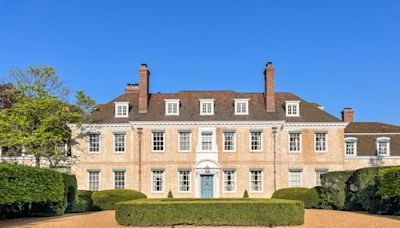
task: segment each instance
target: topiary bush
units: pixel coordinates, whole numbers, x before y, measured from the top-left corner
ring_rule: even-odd
[[[109,190],[97,191],[92,194],[93,203],[93,207],[102,210],[111,210],[115,209],[115,204],[118,202],[133,200],[147,198],[146,195],[140,192],[134,190],[122,189],[118,189],[116,190]]]
[[[224,225],[231,226],[266,226],[270,227],[274,226],[297,225],[303,224],[304,220],[304,203],[300,201],[269,199],[169,199],[143,199],[118,203],[116,209],[116,219],[119,224],[123,225],[146,226],[170,226],[179,225],[220,226]]]
[[[332,204],[332,209],[341,210],[345,209],[346,193],[346,183],[351,175],[352,175],[354,171],[336,171],[334,172],[330,172],[322,174],[321,175],[321,182],[322,186],[329,189],[330,190],[326,191],[321,189],[325,193],[324,198],[329,199],[330,202],[326,202],[321,204]]]
[[[282,199],[299,200],[304,202],[304,207],[307,208],[312,208],[317,206],[318,204],[318,194],[315,189],[303,188],[286,188],[284,189],[280,189],[274,192],[272,196],[273,199]]]
[[[167,196],[167,198],[174,198],[172,193],[170,189]]]
[[[243,198],[245,198],[245,199],[249,198],[249,195],[247,189],[244,191]]]

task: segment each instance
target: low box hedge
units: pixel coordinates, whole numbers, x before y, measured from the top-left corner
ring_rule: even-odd
[[[201,225],[210,225],[214,226],[225,225],[250,226],[268,226],[299,225],[304,223],[304,203],[300,201],[271,199],[178,199],[143,199],[118,203],[116,207],[116,219],[119,224],[124,225],[146,226]]]
[[[93,192],[92,197],[93,202],[93,206],[95,209],[104,210],[114,210],[115,208],[115,203],[125,201],[140,199],[147,198],[146,195],[140,192],[134,190],[124,189],[118,189],[114,190],[106,190]]]
[[[284,189],[280,189],[274,192],[272,196],[273,199],[284,199],[295,200],[299,200],[304,202],[304,207],[307,208],[312,208],[317,206],[318,202],[318,194],[315,189],[303,188],[286,188]]]

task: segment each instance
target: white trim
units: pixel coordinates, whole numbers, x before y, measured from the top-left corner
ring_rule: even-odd
[[[259,191],[254,191],[252,190],[251,181],[251,174],[252,170],[249,170],[249,192],[252,193],[260,193],[264,192],[264,170],[260,170],[261,172],[261,190]]]
[[[113,149],[113,153],[118,154],[122,154],[126,153],[127,149],[126,144],[126,131],[124,135],[123,133],[124,137],[124,151],[116,151],[115,148],[116,150],[115,145],[115,138],[117,134],[116,133],[115,135],[113,131],[113,146],[112,145]]]
[[[251,139],[252,141],[251,137],[252,129],[250,129],[248,134],[249,140],[249,151],[251,152],[258,153],[262,153],[264,148],[264,132],[262,131],[260,131],[261,135],[260,138],[261,136],[261,146],[260,150],[252,150]]]
[[[249,100],[248,98],[246,99],[242,98],[240,99],[236,99],[235,97],[234,102],[234,109],[235,115],[248,115],[249,113]],[[237,104],[239,103],[245,103],[246,105],[246,112],[242,113],[238,113],[237,110]]]
[[[272,127],[281,127],[285,121],[132,121],[130,122],[135,128],[140,127],[157,127],[164,128],[171,127],[169,128],[184,127],[251,127],[255,128]]]
[[[296,171],[290,171],[290,168],[288,171],[289,179],[288,177],[289,182],[288,184],[288,188],[296,188],[301,187],[299,188],[303,187],[303,171],[299,171],[295,172]],[[296,187],[292,187],[291,184],[291,173],[300,173],[300,186]]]
[[[180,188],[181,187],[180,184],[180,172],[184,172],[183,171],[179,171],[178,169],[177,173],[178,171],[178,183],[177,187],[178,185],[177,192],[179,193],[183,193],[183,194],[187,193],[191,193],[192,191],[192,171],[188,171],[190,170],[186,171],[189,172],[189,191],[181,191]]]
[[[90,169],[86,169],[87,177],[87,190],[90,191],[94,191],[90,189],[90,171],[97,170],[98,170],[99,176],[99,189],[96,191],[100,191],[102,190],[101,185],[102,181],[101,180],[101,169],[92,169],[88,168]]]
[[[299,117],[300,115],[300,102],[302,101],[285,101],[285,106],[286,116],[289,117]],[[295,106],[296,108],[296,113],[294,114],[289,114],[289,110],[288,107],[290,106]]]
[[[112,170],[113,174],[113,181],[112,179],[113,184],[112,189],[115,189],[115,172],[124,172],[124,188],[122,189],[127,189],[127,180],[126,175],[127,177],[127,171],[125,170]]]
[[[92,155],[100,154],[101,150],[101,145],[100,141],[101,142],[100,138],[101,134],[99,133],[97,134],[99,138],[99,150],[97,151],[90,151],[90,134],[94,134],[93,132],[91,133],[89,132],[87,136],[88,138],[88,142],[87,140],[88,146],[87,151],[88,149],[88,154],[90,155],[94,154]]]
[[[180,145],[180,134],[183,133],[178,131],[178,152],[184,153],[188,153],[192,152],[192,132],[185,132],[189,134],[189,150],[181,150]]]
[[[352,156],[348,156],[344,158],[346,159],[344,160],[371,160],[375,159],[388,160],[400,160],[400,156],[358,156],[354,157]]]
[[[199,99],[200,103],[200,115],[214,115],[214,99]],[[211,113],[203,113],[202,105],[206,103],[211,103]]]
[[[173,116],[175,115],[179,116],[180,112],[180,99],[164,99],[165,101],[165,115],[169,116]],[[177,108],[177,113],[169,113],[168,110],[168,104],[176,104]]]
[[[357,149],[358,139],[355,137],[345,137],[344,142],[344,153],[345,157],[353,157],[357,156]],[[352,155],[348,155],[346,149],[347,151],[346,144],[349,142],[353,142],[355,143],[354,148],[354,154]]]
[[[225,133],[227,133],[229,132],[223,132],[222,133],[222,151],[228,153],[233,153],[237,151],[237,142],[236,144],[237,140],[237,133],[235,132],[230,132],[229,133],[233,133],[234,134],[233,141],[234,145],[232,146],[234,146],[234,150],[225,150]]]
[[[400,133],[345,133],[345,135],[400,135]]]
[[[218,149],[216,139],[216,128],[199,128],[198,131],[198,135],[197,152],[208,152],[206,153],[214,152],[218,152]],[[203,150],[202,145],[202,132],[211,132],[212,134],[212,141],[211,150]]]
[[[342,128],[346,128],[349,123],[343,122],[295,122],[297,123],[292,122],[288,123],[286,121],[283,125],[283,127],[289,130],[293,130],[312,129],[325,129],[330,128],[328,129],[334,128],[332,129]]]
[[[114,102],[115,106],[115,111],[114,109],[115,114],[115,118],[128,118],[129,116],[129,102]],[[126,109],[126,115],[118,115],[118,107],[125,107]]]
[[[161,153],[165,152],[166,146],[166,132],[162,130],[161,130],[158,132],[156,130],[156,132],[151,131],[151,152],[157,153]],[[163,150],[154,150],[154,136],[153,134],[157,132],[158,134],[159,133],[163,133]]]
[[[288,135],[288,153],[293,154],[301,154],[302,152],[302,132],[290,132],[289,130]],[[290,134],[296,134],[296,133],[300,134],[299,141],[300,139],[300,142],[299,151],[291,151],[290,146]]]
[[[314,131],[314,152],[317,153],[327,153],[329,151],[328,142],[329,142],[328,137],[329,139],[328,135],[329,136],[328,132],[320,132],[316,131],[315,133]],[[316,138],[316,134],[324,134],[326,135],[325,140],[325,150],[323,150],[317,151],[316,148],[316,142],[317,144]]]
[[[379,137],[377,138],[376,139],[376,153],[378,157],[383,157],[390,156],[390,140],[392,140],[388,137]],[[382,143],[380,142],[387,143],[387,153],[385,154],[381,154],[383,155],[378,154],[379,150],[379,143]]]
[[[163,183],[162,188],[163,188],[162,191],[154,191],[153,188],[154,190],[153,186],[154,188],[153,183],[153,177],[154,179],[153,175],[155,171],[153,170],[151,170],[151,181],[150,179],[151,183],[150,185],[151,187],[151,193],[165,193],[166,180],[165,175],[166,177],[165,172],[167,171],[163,170],[162,172],[163,172],[162,176],[163,180],[162,185]]]
[[[226,187],[225,184],[225,172],[227,172],[229,171],[226,171],[222,170],[222,181],[223,193],[236,193],[237,189],[237,172],[236,170],[232,171],[234,170],[230,171],[231,172],[235,173],[234,174],[234,191],[226,191],[225,188]]]

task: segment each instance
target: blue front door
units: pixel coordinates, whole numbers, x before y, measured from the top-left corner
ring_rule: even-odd
[[[201,175],[201,198],[213,198],[213,175]]]

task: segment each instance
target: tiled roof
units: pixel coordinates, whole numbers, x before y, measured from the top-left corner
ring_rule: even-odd
[[[400,133],[400,126],[393,125],[377,122],[354,122],[349,124],[345,130],[345,133]]]
[[[91,114],[90,123],[124,123],[130,121],[262,121],[285,120],[288,122],[341,122],[341,120],[320,109],[314,104],[308,102],[298,97],[291,93],[276,93],[276,112],[266,112],[264,97],[264,93],[239,93],[232,91],[183,91],[176,93],[160,93],[150,94],[148,113],[138,113],[138,93],[132,93],[124,94],[105,104],[98,106],[97,110]],[[180,116],[165,116],[165,99],[180,99]],[[292,101],[297,100],[301,101],[300,106],[300,117],[286,117],[285,108],[285,101]],[[249,99],[249,115],[235,115],[234,110],[234,99],[242,99],[240,98]],[[115,118],[114,102],[130,102],[129,118]],[[214,115],[204,116],[200,115],[200,106],[199,99],[214,99]]]

